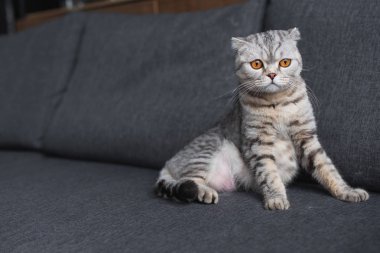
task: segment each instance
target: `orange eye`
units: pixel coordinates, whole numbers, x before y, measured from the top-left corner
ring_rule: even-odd
[[[282,59],[279,63],[280,66],[286,68],[284,67],[288,67],[291,63],[291,59],[285,58],[286,59]]]
[[[251,67],[254,69],[261,69],[263,66],[263,64],[261,60],[255,59],[257,60],[255,60],[251,62],[250,63]]]

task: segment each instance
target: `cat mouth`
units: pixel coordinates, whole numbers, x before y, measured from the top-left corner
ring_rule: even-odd
[[[265,93],[274,93],[279,92],[283,90],[284,90],[285,87],[280,85],[273,82],[269,83],[265,88],[264,94]]]
[[[267,87],[269,87],[273,85],[279,88],[282,88],[280,86],[272,81]]]

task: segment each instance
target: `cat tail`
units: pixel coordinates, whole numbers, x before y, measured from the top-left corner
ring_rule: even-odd
[[[187,202],[191,202],[196,200],[198,195],[198,187],[196,183],[192,180],[188,179],[175,180],[171,175],[168,170],[164,168],[160,173],[160,175],[158,179],[155,188],[155,194],[161,197],[172,198],[182,201]]]

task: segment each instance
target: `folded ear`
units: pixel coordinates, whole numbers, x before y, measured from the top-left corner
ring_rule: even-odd
[[[297,41],[301,39],[301,36],[298,28],[296,27],[293,28],[288,30],[288,38],[292,40]]]
[[[238,50],[245,46],[247,43],[247,42],[244,38],[240,37],[232,37],[231,40],[232,49],[234,50]]]

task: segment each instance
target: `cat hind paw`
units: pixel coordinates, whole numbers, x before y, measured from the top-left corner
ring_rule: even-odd
[[[209,204],[217,204],[219,199],[218,198],[218,192],[213,189],[207,186],[201,185],[198,188],[198,201],[202,203]]]

